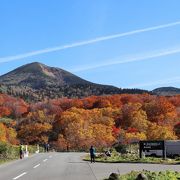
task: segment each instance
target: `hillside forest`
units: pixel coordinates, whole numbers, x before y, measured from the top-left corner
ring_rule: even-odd
[[[41,101],[43,102],[31,103],[27,103],[22,99],[9,96],[4,94],[0,94],[0,141],[6,142],[12,144],[17,144],[21,143],[26,144],[43,144],[49,142],[51,146],[59,150],[64,150],[68,149],[77,150],[82,150],[87,149],[91,145],[98,147],[107,147],[117,143],[121,143],[125,144],[142,140],[157,140],[172,139],[170,140],[180,139],[180,96],[175,96],[167,97],[145,94],[127,94],[103,96],[92,96],[80,99],[73,99],[63,98]]]

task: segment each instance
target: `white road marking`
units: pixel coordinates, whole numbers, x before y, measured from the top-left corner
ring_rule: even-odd
[[[21,177],[26,174],[28,173],[26,172],[23,173],[18,176],[12,179],[15,180]]]
[[[41,165],[39,164],[35,166],[32,168],[36,168]]]
[[[49,159],[44,159],[43,162],[45,162]]]

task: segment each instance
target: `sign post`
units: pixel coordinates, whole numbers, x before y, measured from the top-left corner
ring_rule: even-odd
[[[139,144],[139,157],[142,158],[142,152],[146,151],[155,150],[162,150],[163,159],[167,158],[166,157],[166,151],[165,142],[163,141],[140,141]]]
[[[163,159],[166,159],[166,148],[164,140],[163,143]]]

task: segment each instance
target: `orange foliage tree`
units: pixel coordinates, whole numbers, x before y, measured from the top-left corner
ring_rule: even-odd
[[[121,128],[128,129],[130,127],[135,128],[141,132],[145,132],[148,126],[148,121],[146,113],[143,109],[142,111],[142,105],[140,103],[136,103],[134,104],[130,103],[125,105],[122,107],[122,117],[120,125],[123,127]]]
[[[18,136],[21,140],[23,143],[28,144],[43,144],[48,142],[48,136],[50,135],[48,135],[52,128],[52,126],[50,124],[46,123],[40,124],[42,123],[34,123],[30,124],[24,125],[21,126],[19,131],[18,132]]]
[[[149,123],[149,125],[146,133],[148,141],[149,140],[172,140],[177,139],[177,137],[174,132],[172,128],[173,127],[162,126],[158,125],[155,123]]]
[[[0,123],[0,143],[1,141],[3,142],[7,142],[13,144],[17,144],[18,142],[17,138],[16,137],[17,134],[15,130],[14,129],[9,127],[9,128],[5,125],[2,123]]]
[[[154,122],[160,125],[174,125],[175,122],[176,124],[177,112],[175,106],[171,103],[164,97],[157,97],[156,99],[148,103],[145,103],[143,107],[147,114],[149,121]]]
[[[82,148],[87,148],[92,144],[93,144],[99,147],[101,146],[105,146],[109,145],[115,140],[112,132],[112,128],[114,124],[114,120],[110,117],[103,115],[107,113],[105,109],[84,110],[82,109],[73,108],[63,113],[61,117],[58,121],[59,121],[58,125],[60,126],[60,133],[63,134],[63,135],[67,142],[70,147],[75,149]]]

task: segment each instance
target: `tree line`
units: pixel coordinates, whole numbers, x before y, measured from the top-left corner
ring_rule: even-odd
[[[92,144],[98,147],[106,147],[116,143],[128,143],[145,140],[180,139],[180,96],[167,97],[145,94],[122,94],[103,96],[92,96],[80,99],[58,98],[35,103],[27,103],[22,99],[9,96],[4,94],[0,94],[0,141],[7,142],[14,144],[22,143],[27,144],[43,144],[48,142],[55,148],[60,150],[73,149],[86,149]]]

